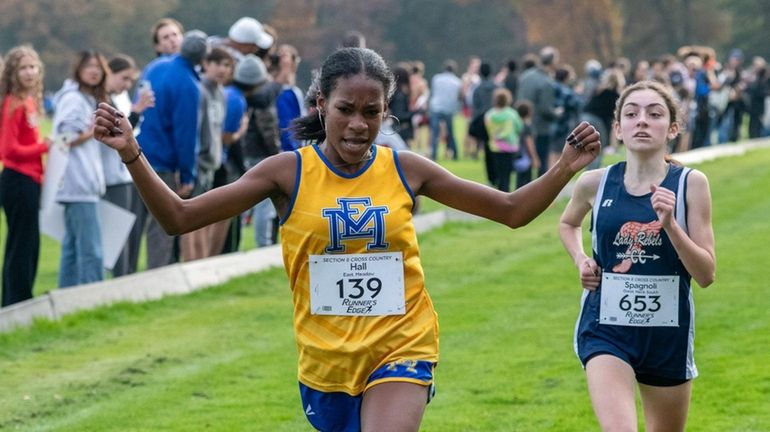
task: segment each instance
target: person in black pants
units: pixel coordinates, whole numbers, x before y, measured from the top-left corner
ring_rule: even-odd
[[[47,143],[39,139],[38,116],[42,115],[42,97],[43,67],[38,55],[30,46],[19,46],[10,50],[6,57],[6,66],[0,78],[0,145],[4,168],[0,176],[0,203],[3,207],[7,219],[8,233],[3,263],[2,284],[2,303],[3,307],[31,298],[39,257],[39,211],[43,170],[42,156],[48,149]]]
[[[5,215],[7,220],[8,230],[3,266],[3,284],[2,303],[3,307],[32,298],[32,290],[37,271],[39,252],[39,227],[38,216],[41,186],[29,177],[10,169],[4,169],[0,177],[0,201],[3,205]]]

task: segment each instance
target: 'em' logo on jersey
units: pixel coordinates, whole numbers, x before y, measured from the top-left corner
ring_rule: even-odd
[[[330,243],[325,252],[345,252],[345,245],[341,242],[351,239],[372,239],[367,245],[367,250],[387,249],[388,245],[385,241],[385,220],[384,215],[388,213],[388,206],[371,206],[371,198],[337,198],[338,208],[327,208],[322,210],[322,215],[329,220],[329,231]]]

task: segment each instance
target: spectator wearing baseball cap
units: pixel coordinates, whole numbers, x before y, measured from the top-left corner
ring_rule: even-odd
[[[229,45],[244,54],[255,53],[260,49],[266,50],[272,47],[275,39],[267,32],[262,24],[254,18],[246,17],[242,17],[231,26],[228,33]]]
[[[245,55],[253,54],[265,60],[267,53],[272,49],[275,39],[275,31],[251,17],[242,17],[235,22],[230,28],[227,37],[217,36],[213,36],[208,39],[208,43],[210,47],[221,47],[228,50],[235,60],[236,64],[242,60]]]

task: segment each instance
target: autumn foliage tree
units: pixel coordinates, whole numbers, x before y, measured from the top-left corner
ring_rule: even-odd
[[[95,49],[107,55],[123,52],[135,56],[139,61],[151,55],[150,29],[155,20],[167,14],[180,4],[178,0],[122,0],[118,2],[110,0],[1,0],[0,7],[0,47],[4,51],[19,43],[30,43],[38,50],[46,66],[46,89],[57,89],[64,78],[68,77],[75,54],[83,49]]]
[[[366,35],[368,46],[382,53],[390,63],[417,58],[425,62],[428,74],[435,73],[446,58],[456,59],[463,68],[469,55],[478,55],[499,67],[509,58],[520,58],[525,52],[536,52],[541,46],[552,45],[560,49],[562,60],[577,66],[590,57],[606,63],[622,55],[634,60],[647,59],[674,52],[682,45],[713,46],[721,57],[732,47],[743,48],[747,56],[760,55],[770,58],[770,11],[765,0],[373,0],[184,0],[1,0],[0,5],[0,52],[22,43],[30,43],[40,52],[46,67],[46,88],[55,90],[69,74],[74,54],[83,49],[95,48],[108,56],[118,53],[130,54],[142,66],[153,58],[149,29],[159,18],[170,16],[178,19],[188,29],[199,28],[210,34],[225,35],[230,25],[241,16],[251,16],[277,29],[279,43],[291,43],[299,49],[303,61],[300,67],[300,81],[308,81],[310,68],[317,67],[328,53],[339,45],[342,35],[348,30],[358,30]]]
[[[581,64],[590,58],[595,58],[604,64],[621,55],[623,18],[614,0],[525,0],[520,2],[521,13],[527,26],[527,37],[531,45],[537,46],[552,45],[558,47],[563,61],[575,64]]]

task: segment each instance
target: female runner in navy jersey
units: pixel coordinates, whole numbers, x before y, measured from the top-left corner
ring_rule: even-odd
[[[685,428],[691,392],[691,380],[697,376],[693,357],[694,313],[690,283],[692,277],[702,288],[710,285],[715,279],[715,255],[708,181],[703,173],[683,167],[667,158],[667,142],[675,138],[679,131],[675,101],[669,91],[658,83],[642,81],[626,89],[617,102],[613,132],[626,146],[627,160],[606,168],[586,172],[580,176],[571,199],[561,218],[560,235],[566,249],[578,269],[584,292],[575,333],[575,350],[586,371],[589,391],[594,409],[603,430],[637,431],[635,383],[639,385],[647,431],[681,431]],[[581,224],[588,211],[592,211],[592,258],[583,251]]]

